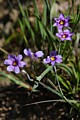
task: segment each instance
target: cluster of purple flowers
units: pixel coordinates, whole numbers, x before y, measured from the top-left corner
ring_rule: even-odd
[[[69,26],[69,21],[70,17],[66,17],[66,19],[63,14],[60,14],[59,18],[54,18],[55,22],[53,25],[53,26],[57,26],[58,30],[58,33],[56,33],[56,36],[61,39],[61,41],[67,40],[71,41],[72,39],[72,35],[74,34],[70,32],[70,30],[64,28],[70,27]]]
[[[65,18],[63,14],[60,14],[59,18],[54,18],[55,22],[53,26],[57,26],[58,30],[58,33],[56,33],[56,36],[62,40],[60,41],[69,40],[71,41],[72,39],[73,32],[72,34],[69,29],[63,29],[69,27],[69,19],[71,18],[67,17]],[[22,68],[27,65],[26,64],[24,61],[22,61],[23,56],[22,58],[22,55],[19,54],[18,56],[14,55],[8,55],[8,60],[7,58],[4,62],[4,64],[8,65],[7,70],[8,71],[10,72],[13,71],[17,74],[20,73],[20,68]],[[46,57],[48,58],[43,59],[43,62],[46,64],[50,63],[53,67],[54,66],[56,62],[57,63],[61,63],[62,61],[62,56],[57,54],[57,52],[55,51],[51,51],[49,56]],[[25,55],[29,57],[34,60],[39,59],[37,58],[43,57],[44,53],[42,51],[38,51],[34,53],[35,52],[33,52],[29,49],[24,49],[24,51],[23,51]]]
[[[8,55],[8,60],[7,58],[4,62],[4,64],[8,65],[7,70],[8,71],[10,72],[13,71],[17,74],[20,73],[20,68],[22,68],[26,66],[26,63],[24,61],[20,61],[22,60],[22,55],[17,55],[19,56],[13,55]],[[62,56],[61,55],[57,55],[57,52],[56,51],[52,51],[51,53],[50,51],[50,56],[47,56],[47,58],[43,59],[43,61],[45,64],[50,63],[52,64],[50,65],[54,66],[55,63],[59,63],[62,62]],[[38,51],[34,53],[29,49],[24,49],[24,51],[23,51],[26,56],[30,57],[30,58],[35,60],[41,57],[43,57],[44,53],[42,51]]]
[[[17,74],[20,73],[20,68],[22,68],[27,65],[26,64],[24,61],[21,61],[23,57],[21,57],[23,56],[19,54],[18,56],[14,55],[8,55],[8,60],[7,58],[4,62],[4,64],[8,65],[7,70],[8,71],[10,72],[13,71]],[[45,54],[41,51],[38,51],[34,53],[29,49],[24,49],[24,54],[29,57],[35,60],[38,58],[43,56]]]

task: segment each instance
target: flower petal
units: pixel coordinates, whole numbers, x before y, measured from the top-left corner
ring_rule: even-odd
[[[14,60],[16,56],[14,55],[8,55],[8,59],[10,60]]]
[[[22,55],[20,53],[16,58],[18,61],[22,60]]]
[[[75,33],[70,33],[69,36],[71,36]]]
[[[58,32],[61,33],[62,33],[62,28],[60,28],[62,27],[58,28]]]
[[[59,20],[57,19],[59,18],[54,18],[55,21]]]
[[[41,51],[39,51],[35,53],[34,56],[37,57],[41,57],[45,54]]]
[[[32,57],[33,53],[30,49],[24,49],[24,54],[27,56]]]
[[[70,18],[69,16],[65,18],[65,19],[67,23],[70,19]]]
[[[14,66],[9,66],[6,68],[8,69],[6,70],[10,72],[14,70]]]
[[[51,65],[54,66],[55,62],[56,61],[51,61]]]
[[[56,58],[56,60],[54,60],[58,63],[61,63],[62,61],[62,56],[61,55],[57,55]]]
[[[21,67],[21,68],[25,66],[27,64],[23,61],[20,61],[19,63],[19,67]]]
[[[68,37],[64,40],[70,40],[71,42],[72,38],[70,37]]]
[[[46,64],[51,62],[50,57],[51,56],[47,56],[47,58],[43,59],[43,62]]]
[[[20,70],[18,66],[16,66],[15,68],[14,66],[14,71],[16,74],[20,73]]]
[[[65,38],[60,37],[61,41],[63,41],[67,39]]]
[[[65,24],[65,27],[68,27],[69,25],[69,23],[67,21]]]
[[[56,33],[56,36],[60,38],[62,36],[58,33]]]
[[[57,23],[54,23],[53,26],[57,26]]]
[[[12,61],[10,60],[6,60],[5,59],[4,64],[9,65],[13,64],[12,63]]]
[[[69,34],[70,32],[71,31],[67,29],[62,32]]]
[[[62,56],[60,55],[56,55],[56,58],[62,58]]]
[[[63,14],[61,13],[59,17],[59,19],[64,20],[65,19]]]
[[[51,51],[50,54],[50,56],[56,56],[57,52],[55,51]]]

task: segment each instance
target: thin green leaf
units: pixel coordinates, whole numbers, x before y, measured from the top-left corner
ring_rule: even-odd
[[[72,91],[72,89],[71,84],[69,80],[67,80],[66,83],[71,91]]]
[[[70,75],[72,77],[73,77],[73,73],[70,67],[69,68],[66,64],[60,63],[62,64],[57,64],[57,66],[67,72],[69,76]]]
[[[45,1],[44,2],[44,7],[43,16],[42,20],[44,25],[46,25],[47,21],[47,7]]]
[[[20,2],[18,2],[19,4],[20,11],[23,17],[25,16],[25,13]]]
[[[17,78],[12,75],[9,75],[5,73],[1,72],[0,71],[0,75],[2,75],[2,76],[7,78],[14,82],[14,83],[23,87],[31,90],[32,89],[31,86],[30,86],[27,84],[21,81]]]
[[[28,45],[28,41],[24,33],[24,26],[20,20],[19,21],[19,22],[22,32],[23,37],[25,41],[26,45]]]
[[[5,44],[6,44],[10,43],[11,39],[12,41],[13,39],[18,37],[19,35],[19,33],[14,33],[8,37],[5,42]]]
[[[35,15],[39,17],[39,12],[36,2],[36,0],[33,0],[34,8]]]
[[[65,81],[58,75],[57,74],[58,80],[62,83],[60,84],[64,84],[62,85],[69,90],[69,88]]]
[[[28,14],[28,10],[26,8],[26,17],[24,18],[26,26],[28,29],[32,37],[32,40],[34,40],[35,36],[32,28],[28,18],[29,18]]]
[[[45,39],[47,35],[47,34],[41,22],[39,20],[38,24],[39,22],[39,26],[42,37],[43,38]]]
[[[50,8],[51,8],[50,4],[48,0],[45,0],[48,10],[50,13]]]

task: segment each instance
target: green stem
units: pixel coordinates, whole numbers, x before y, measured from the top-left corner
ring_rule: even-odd
[[[42,86],[50,91],[55,94],[62,98],[61,94],[57,91],[47,85],[43,84],[45,83],[39,82],[40,86],[41,84]]]
[[[73,104],[65,97],[63,93],[58,79],[57,74],[56,66],[54,66],[54,70],[56,77],[57,82],[58,84],[61,95],[62,98],[71,105]]]
[[[36,77],[36,80],[41,81],[41,80],[48,72],[52,70],[53,66],[49,66],[40,76]]]
[[[29,106],[37,104],[49,103],[54,102],[61,102],[65,103],[67,101],[60,99],[56,99],[54,100],[48,100],[35,102],[24,105],[25,106]],[[69,100],[70,102],[75,103],[75,101],[71,100]],[[76,102],[80,102],[80,101],[78,101]]]
[[[9,54],[7,51],[0,47],[0,51],[1,51],[6,54]]]
[[[69,41],[68,44],[66,40],[64,46],[62,53],[62,57],[65,53],[66,49],[68,49],[69,45]]]
[[[68,99],[64,95],[63,93],[60,86],[59,81],[58,81],[58,84],[60,89],[60,92],[55,90],[41,82],[38,83],[43,86],[44,88],[48,89],[50,91],[53,93],[59,96],[59,97],[61,97],[62,99],[65,99],[61,101],[64,101],[68,103],[76,109],[76,107],[73,104],[76,104],[77,102],[80,102],[80,101],[76,101],[76,100],[70,100],[70,99]],[[61,93],[60,92],[61,92]],[[62,94],[61,93],[62,93]]]
[[[59,46],[58,53],[59,55],[61,51],[61,42],[59,42]]]

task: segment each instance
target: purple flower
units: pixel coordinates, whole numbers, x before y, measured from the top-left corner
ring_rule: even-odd
[[[24,49],[24,54],[27,56],[32,57],[34,53],[29,49]]]
[[[73,33],[72,33],[68,30],[63,30],[65,31],[59,30],[59,33],[55,33],[57,34],[55,35],[63,41],[66,40],[70,40],[71,42],[72,38]]]
[[[24,54],[27,56],[31,57],[32,59],[36,59],[43,56],[45,54],[41,51],[38,51],[34,53],[29,49],[24,49]]]
[[[22,55],[19,54],[18,56],[14,55],[8,55],[8,60],[7,58],[4,62],[4,64],[8,65],[7,70],[8,71],[10,72],[13,71],[17,74],[20,73],[20,69],[21,68],[22,68],[27,64],[23,61],[21,61],[22,59]],[[20,68],[19,68],[19,67],[20,67]]]
[[[54,18],[55,22],[53,25],[54,26],[56,26],[61,29],[64,27],[68,27],[69,25],[68,20],[69,22],[70,17],[69,16],[65,18],[63,14],[60,14],[59,18]]]
[[[50,56],[46,56],[48,57],[46,58],[42,61],[46,64],[51,63],[51,64],[53,67],[55,63],[61,63],[62,61],[62,56],[61,55],[57,55],[57,52],[56,51],[52,51],[51,53],[50,51]]]

